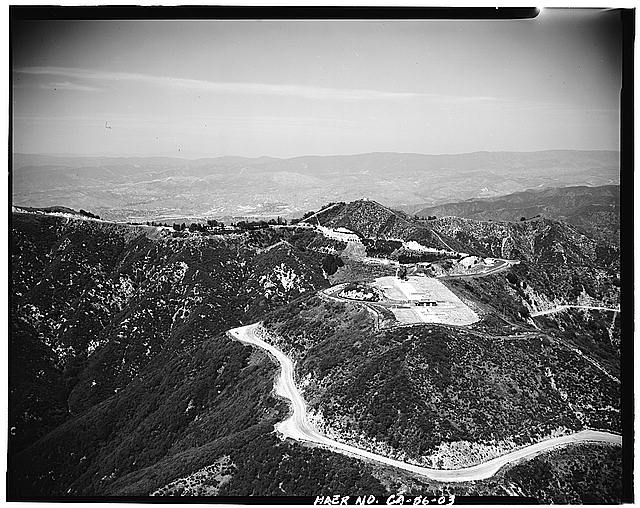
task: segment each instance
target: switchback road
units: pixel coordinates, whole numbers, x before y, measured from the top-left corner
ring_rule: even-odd
[[[478,465],[461,469],[441,470],[414,465],[380,455],[342,443],[329,438],[318,431],[308,418],[305,402],[294,380],[294,364],[283,352],[263,340],[262,336],[264,332],[259,323],[231,329],[228,333],[230,337],[244,343],[258,347],[270,353],[280,363],[280,373],[275,384],[276,394],[291,401],[293,412],[287,419],[276,425],[276,430],[284,436],[299,441],[314,443],[346,455],[368,459],[395,467],[442,482],[459,482],[481,480],[491,477],[505,465],[525,459],[530,459],[542,453],[559,447],[582,442],[597,442],[621,445],[621,436],[601,431],[586,430],[569,435],[547,439],[511,452]]]

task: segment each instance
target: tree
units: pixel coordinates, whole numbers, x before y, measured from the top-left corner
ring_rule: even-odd
[[[80,209],[79,213],[82,215],[93,218],[98,219],[100,219],[101,218],[97,215],[82,209]]]
[[[524,216],[520,218],[520,221],[526,221],[526,216],[525,218]]]
[[[339,267],[345,266],[341,258],[335,255],[331,254],[327,254],[324,258],[322,262],[322,267],[327,274],[331,275],[335,274]]]
[[[214,219],[208,219],[207,221],[207,225],[212,228],[219,227],[217,228],[222,228],[224,227],[224,223],[220,221],[218,221]]]

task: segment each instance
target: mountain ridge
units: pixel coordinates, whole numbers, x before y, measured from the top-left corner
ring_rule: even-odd
[[[187,157],[178,157],[162,155],[103,155],[39,153],[15,152],[11,156],[20,158],[29,157],[37,158],[84,159],[143,160],[147,159],[156,160],[197,161],[230,160],[290,160],[308,158],[347,157],[356,157],[370,155],[401,155],[435,157],[449,157],[482,154],[529,154],[538,153],[543,154],[580,152],[585,153],[620,153],[620,150],[594,149],[590,150],[580,149],[547,149],[545,150],[527,150],[523,151],[513,150],[481,150],[469,152],[445,153],[431,154],[433,153],[386,151],[360,152],[348,154],[321,154],[299,155],[283,157],[264,155],[258,156],[226,155]]]
[[[422,220],[369,199],[327,204],[305,220],[323,227],[280,225],[225,234],[116,223],[75,215],[15,213],[12,218],[11,384],[9,480],[12,496],[147,495],[195,475],[206,475],[203,483],[223,495],[307,494],[328,488],[343,492],[389,492],[410,484],[414,490],[448,489],[452,492],[502,492],[506,475],[472,485],[442,485],[399,476],[397,472],[277,438],[273,430],[289,409],[273,392],[274,367],[267,356],[228,339],[226,329],[262,320],[279,331],[290,349],[301,348],[300,381],[311,393],[310,403],[327,424],[350,439],[371,439],[416,457],[455,450],[461,438],[482,453],[483,446],[512,446],[495,440],[483,421],[475,387],[485,387],[495,426],[520,443],[562,427],[598,426],[618,429],[617,384],[585,359],[586,355],[617,375],[619,339],[616,317],[596,310],[532,318],[532,312],[552,305],[590,300],[616,305],[618,300],[616,250],[600,251],[599,241],[556,219],[496,222],[461,219]],[[339,279],[371,280],[381,268],[393,272],[393,267],[368,264],[345,254],[349,243],[339,239],[340,227],[357,232],[364,247],[382,258],[409,241],[440,251],[432,264],[445,264],[457,256],[444,247],[482,256],[517,258],[521,262],[504,271],[477,278],[442,277],[443,284],[477,311],[482,320],[466,328],[428,324],[375,331],[370,312],[354,303],[343,304],[322,299],[317,292]],[[215,480],[215,464],[226,464],[225,483]],[[538,418],[544,408],[554,409],[554,420]],[[523,419],[533,426],[531,434],[519,431]],[[527,401],[516,393],[519,385],[527,386]],[[503,401],[518,410],[502,414]],[[571,408],[558,389],[570,392]],[[444,406],[452,408],[445,418],[438,419]],[[541,351],[554,353],[543,362]],[[420,391],[427,381],[434,390]],[[518,464],[504,474],[517,474]],[[454,412],[467,415],[457,422]]]
[[[421,215],[426,215],[431,213],[444,212],[449,209],[456,209],[457,213],[450,214],[469,218],[475,211],[471,207],[476,206],[479,212],[483,204],[494,205],[503,203],[508,204],[535,204],[539,206],[544,206],[544,201],[557,197],[568,197],[576,198],[580,197],[593,198],[609,197],[614,198],[611,202],[619,205],[620,185],[587,186],[582,185],[580,186],[554,187],[531,189],[509,194],[484,198],[472,198],[461,201],[455,201],[421,209],[417,209],[416,214]],[[470,210],[465,213],[465,206],[469,206]],[[538,203],[542,200],[542,204]]]
[[[590,186],[574,186],[559,188],[532,189],[507,195],[481,199],[472,199],[419,209],[413,213],[421,217],[437,216],[435,217],[451,216],[477,220],[512,221],[527,219],[541,215],[567,222],[606,241],[611,241],[615,244],[619,244],[620,189],[620,185]]]

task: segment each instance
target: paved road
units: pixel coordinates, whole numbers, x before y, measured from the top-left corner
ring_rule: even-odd
[[[500,469],[507,464],[530,458],[555,448],[582,442],[597,442],[621,445],[621,436],[605,432],[587,430],[565,436],[547,439],[541,442],[514,451],[475,466],[460,469],[444,470],[433,469],[410,464],[354,447],[331,439],[319,432],[307,417],[306,404],[294,381],[294,364],[284,353],[261,338],[261,330],[260,323],[232,329],[228,333],[231,337],[244,343],[259,347],[269,352],[280,364],[281,369],[275,385],[276,394],[288,399],[291,403],[293,412],[287,419],[276,425],[276,429],[285,437],[317,444],[347,455],[371,460],[392,466],[442,482],[457,482],[481,480],[491,477]]]
[[[573,308],[595,310],[599,310],[616,312],[620,312],[620,308],[616,308],[600,306],[593,306],[571,305],[561,305],[550,309],[531,313],[531,317],[536,317],[562,311]]]

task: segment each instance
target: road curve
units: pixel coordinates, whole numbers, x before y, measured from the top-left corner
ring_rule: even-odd
[[[270,353],[280,364],[281,370],[275,385],[276,394],[288,399],[291,403],[293,411],[289,417],[276,425],[276,430],[284,436],[300,441],[305,441],[317,444],[347,455],[368,459],[392,466],[442,482],[459,482],[481,480],[491,477],[505,465],[524,459],[529,459],[541,453],[559,447],[582,442],[597,442],[621,445],[621,436],[601,431],[586,430],[569,435],[547,439],[543,441],[511,452],[478,465],[461,469],[441,470],[428,468],[406,463],[335,441],[320,433],[308,419],[305,402],[294,381],[294,364],[283,352],[263,340],[259,335],[261,328],[259,323],[253,324],[229,330],[228,335],[232,338],[244,343],[259,347]]]

